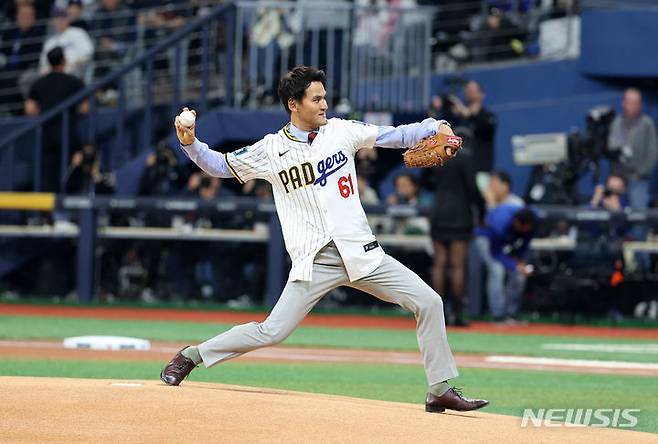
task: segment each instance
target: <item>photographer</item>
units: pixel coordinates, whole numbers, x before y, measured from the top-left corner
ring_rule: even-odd
[[[642,99],[641,92],[634,88],[630,88],[625,91],[622,103],[623,113],[615,117],[611,124],[608,143],[611,150],[619,151],[619,156],[612,166],[614,170],[620,172],[628,185],[630,205],[633,210],[647,210],[649,202],[649,179],[655,167],[658,154],[655,125],[651,118],[642,112]]]
[[[88,193],[101,194],[110,194],[114,192],[114,176],[110,173],[102,173],[100,170],[100,162],[97,156],[95,145],[88,144],[83,146],[82,150],[75,153],[72,157],[71,163],[67,172],[64,183],[65,191],[68,194],[84,194]]]
[[[595,209],[604,209],[613,212],[619,212],[629,209],[629,202],[626,194],[626,190],[624,178],[620,174],[611,173],[607,179],[605,186],[600,184],[595,187],[594,193],[590,201],[590,208]],[[628,232],[630,227],[627,223],[610,226],[607,239],[615,240],[623,238]],[[581,227],[586,228],[592,238],[595,239],[599,238],[604,234],[601,228],[601,224],[581,224]]]
[[[485,95],[484,91],[480,85],[475,81],[471,80],[466,83],[464,87],[465,104],[457,97],[453,95],[446,96],[446,100],[450,108],[450,113],[458,118],[455,121],[454,126],[464,126],[470,129],[473,134],[473,150],[475,163],[474,167],[477,172],[489,172],[493,169],[494,163],[494,143],[497,120],[495,115],[489,110],[483,106]]]
[[[612,174],[607,178],[606,185],[596,185],[590,204],[590,208],[600,208],[615,212],[624,210],[629,207],[628,199],[625,194],[625,185],[624,178],[620,175],[616,174]]]
[[[140,180],[139,191],[139,195],[172,195],[178,193],[182,185],[184,178],[176,157],[173,151],[165,141],[160,141],[157,146],[155,152],[150,154],[147,158],[146,163],[146,168]]]

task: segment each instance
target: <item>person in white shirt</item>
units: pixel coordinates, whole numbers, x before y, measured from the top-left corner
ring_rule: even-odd
[[[47,73],[49,69],[47,58],[48,52],[55,47],[59,47],[63,48],[66,61],[65,72],[74,75],[85,81],[88,66],[94,52],[94,46],[89,36],[86,31],[80,28],[70,26],[70,24],[66,9],[62,9],[56,8],[53,14],[53,18],[52,23],[55,30],[55,34],[48,38],[44,44],[40,58],[40,72],[43,74]]]
[[[187,128],[176,118],[175,127],[182,148],[192,161],[212,176],[236,178],[240,183],[259,178],[272,183],[275,203],[292,266],[288,281],[278,301],[265,321],[239,325],[199,345],[183,348],[163,369],[160,376],[167,385],[178,385],[200,362],[209,367],[255,349],[275,344],[287,338],[321,298],[332,289],[344,285],[359,289],[387,302],[395,303],[414,313],[417,320],[417,335],[429,387],[425,404],[427,412],[442,412],[446,409],[465,411],[483,408],[489,402],[465,398],[446,383],[459,373],[447,340],[442,299],[435,291],[413,272],[384,252],[372,233],[360,201],[354,157],[358,150],[379,147],[400,148],[413,146],[421,139],[440,132],[453,134],[447,122],[427,119],[419,123],[396,127],[371,125],[360,122],[326,117],[327,107],[324,72],[311,67],[299,66],[284,76],[279,83],[279,96],[292,121],[277,133],[268,135],[254,145],[221,155],[194,137],[194,126]]]

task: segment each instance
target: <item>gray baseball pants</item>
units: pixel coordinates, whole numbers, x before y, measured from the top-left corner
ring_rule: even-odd
[[[351,283],[338,251],[332,241],[317,253],[313,268],[313,282],[303,281],[288,282],[278,301],[265,321],[239,325],[199,345],[198,349],[205,366],[210,367],[220,362],[235,358],[249,351],[279,343],[288,337],[322,297],[331,290],[340,286],[348,286],[361,290],[387,302],[395,303],[412,312],[417,320],[417,337],[429,386],[459,376],[447,339],[442,301],[440,296],[417,275],[387,254],[381,263],[371,274]]]

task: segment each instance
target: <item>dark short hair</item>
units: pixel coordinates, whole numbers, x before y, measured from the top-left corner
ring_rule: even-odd
[[[394,179],[394,185],[397,184],[397,181],[402,178],[406,177],[407,178],[411,181],[414,186],[418,187],[419,183],[417,177],[412,174],[408,173],[399,173]]]
[[[521,208],[515,213],[514,218],[519,222],[524,225],[530,225],[534,227],[537,222],[537,217],[534,211],[529,208]]]
[[[477,85],[479,90],[484,93],[485,92],[483,86],[477,81],[473,79],[468,79],[464,84],[465,87],[467,84],[472,82],[473,83]]]
[[[606,182],[611,178],[615,177],[620,179],[624,185],[625,186],[627,185],[626,180],[626,179],[623,174],[619,171],[611,171],[606,179]]]
[[[511,190],[512,186],[512,180],[510,175],[506,172],[501,170],[499,170],[491,172],[491,177],[495,177],[502,182],[507,184]]]
[[[47,58],[50,65],[54,67],[61,65],[64,61],[64,53],[62,47],[56,46],[47,53]]]
[[[296,101],[301,101],[304,96],[306,90],[312,82],[317,81],[321,82],[323,86],[326,86],[326,76],[324,71],[308,66],[297,66],[281,78],[278,88],[278,94],[281,102],[285,110],[290,114],[291,110],[289,109],[288,102],[291,98]]]

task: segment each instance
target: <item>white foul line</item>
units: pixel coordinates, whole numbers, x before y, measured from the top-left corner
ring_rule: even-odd
[[[538,365],[546,365],[570,367],[604,368],[627,369],[650,370],[658,370],[658,364],[654,363],[643,363],[620,361],[586,360],[578,359],[570,359],[550,358],[538,357],[508,356],[494,355],[485,357],[485,362],[513,364]]]
[[[549,350],[576,351],[589,351],[593,352],[622,353],[651,354],[658,354],[658,344],[568,344],[543,344],[541,348]]]

